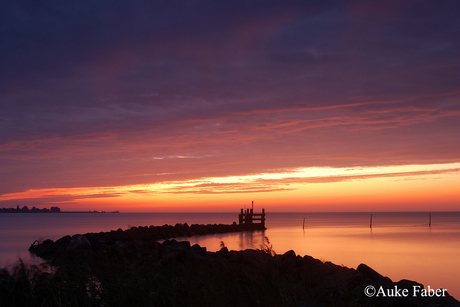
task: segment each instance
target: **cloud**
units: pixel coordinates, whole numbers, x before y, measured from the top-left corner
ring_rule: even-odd
[[[75,204],[77,200],[110,198],[115,198],[127,194],[123,192],[117,192],[110,188],[100,188],[101,192],[93,193],[94,189],[88,188],[83,189],[81,188],[75,188],[73,189],[55,189],[51,190],[47,189],[37,190],[31,190],[18,193],[13,193],[0,195],[0,205],[4,207],[13,206],[11,207],[20,206],[32,206],[30,205],[46,206],[60,204]]]
[[[173,180],[189,180],[206,177],[260,173],[271,169],[314,166],[379,165],[455,162],[459,160],[459,93],[459,5],[454,2],[444,2],[433,6],[425,1],[372,3],[349,1],[239,1],[223,2],[209,1],[167,2],[134,0],[114,3],[109,1],[64,3],[53,1],[42,3],[26,1],[0,3],[0,58],[0,164],[0,184],[7,192],[37,188],[81,186],[116,186]]]
[[[434,169],[430,170],[410,171],[390,171],[385,168],[369,174],[367,168],[348,169],[330,170],[331,175],[314,176],[308,175],[308,171],[303,174],[294,172],[295,176],[290,177],[289,172],[278,174],[263,174],[246,177],[230,182],[223,183],[210,180],[205,180],[189,181],[182,183],[171,183],[171,187],[161,190],[162,193],[185,194],[183,193],[200,194],[218,194],[251,193],[290,191],[298,189],[298,185],[313,184],[320,184],[360,180],[365,180],[383,178],[418,178],[424,176],[447,174],[452,174],[460,172],[460,168]],[[272,179],[266,179],[274,175],[280,178]],[[334,172],[340,173],[334,176]]]
[[[124,197],[130,200],[130,195],[139,195],[143,197],[154,199],[161,195],[181,195],[185,194],[204,195],[286,192],[298,190],[302,187],[314,184],[325,184],[354,181],[358,180],[363,181],[386,178],[393,180],[422,180],[427,179],[436,180],[436,176],[458,174],[460,170],[457,163],[452,164],[434,165],[416,165],[394,166],[375,168],[364,167],[346,168],[321,168],[299,169],[287,169],[276,172],[242,176],[211,178],[203,178],[191,180],[175,181],[164,181],[156,183],[113,187],[92,187],[80,188],[31,190],[23,192],[0,195],[0,203],[5,206],[28,205],[35,204],[39,205],[56,204],[68,204],[83,200]]]

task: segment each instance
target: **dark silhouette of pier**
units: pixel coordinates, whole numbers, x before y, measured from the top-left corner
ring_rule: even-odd
[[[262,213],[254,213],[253,206],[254,208],[254,203],[252,200],[252,207],[250,210],[249,208],[244,210],[242,207],[240,214],[239,215],[239,224],[253,224],[255,220],[256,221],[260,221],[261,226],[265,228],[265,211],[266,210],[262,209]]]

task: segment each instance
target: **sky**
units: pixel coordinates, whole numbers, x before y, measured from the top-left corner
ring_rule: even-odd
[[[64,210],[119,210],[123,212],[154,211],[236,211],[255,202],[255,210],[283,211],[460,211],[460,3],[456,1],[317,1],[245,0],[225,1],[203,0],[55,1],[19,0],[0,2],[0,207],[35,206],[39,208],[57,206]]]

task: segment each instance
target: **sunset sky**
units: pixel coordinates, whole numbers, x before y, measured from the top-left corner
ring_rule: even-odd
[[[254,201],[257,210],[263,207],[268,211],[460,211],[460,1],[310,1],[244,0],[232,1],[200,0],[44,1],[26,0],[0,2],[0,207],[32,206],[42,207],[58,206],[63,210],[178,211],[236,211]]]

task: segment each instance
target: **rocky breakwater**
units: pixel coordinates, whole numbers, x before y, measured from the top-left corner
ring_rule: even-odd
[[[234,224],[209,224],[205,225],[199,224],[193,224],[189,226],[187,223],[173,225],[153,226],[146,226],[132,227],[126,230],[119,229],[108,232],[77,234],[70,236],[66,236],[55,241],[48,239],[42,242],[35,241],[29,248],[29,251],[37,256],[47,260],[55,260],[65,255],[70,251],[74,253],[79,251],[86,250],[98,251],[111,249],[112,247],[131,246],[135,248],[155,241],[181,237],[189,237],[197,235],[201,235],[247,231],[262,230],[267,229],[259,224]]]
[[[414,289],[424,289],[422,284],[404,279],[396,283],[362,263],[355,269],[320,261],[309,256],[298,256],[293,250],[277,256],[268,243],[257,250],[230,251],[225,247],[216,252],[211,252],[196,244],[192,246],[188,241],[179,242],[170,238],[161,243],[156,240],[187,235],[240,231],[249,226],[227,225],[189,226],[183,223],[175,226],[140,227],[103,233],[68,236],[54,242],[50,240],[31,246],[31,251],[49,260],[56,270],[53,274],[44,275],[35,279],[51,288],[59,289],[60,305],[63,297],[79,306],[308,306],[460,306],[459,302],[446,293],[442,295],[423,296],[420,291],[414,296]],[[42,291],[35,291],[28,289],[26,295],[33,293],[35,301],[40,305],[52,305],[57,293],[48,294]],[[377,294],[382,288],[387,295]],[[407,291],[409,295],[402,295]]]

